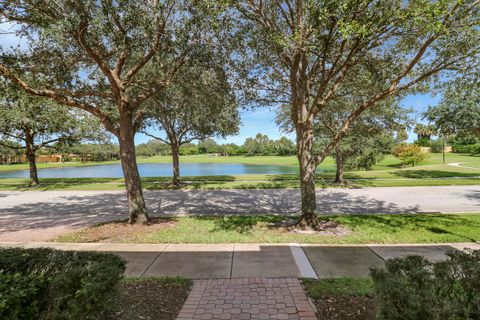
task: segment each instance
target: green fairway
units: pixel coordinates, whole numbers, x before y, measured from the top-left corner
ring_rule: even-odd
[[[57,241],[66,242],[87,242],[106,241],[140,243],[306,243],[329,244],[402,243],[434,243],[457,242],[471,242],[480,240],[480,214],[424,214],[420,215],[373,215],[331,216],[319,217],[320,221],[327,221],[336,223],[349,231],[341,235],[325,234],[312,234],[298,233],[274,224],[287,218],[278,216],[241,216],[219,217],[192,217],[164,218],[136,233],[121,234],[122,230],[130,230],[127,228],[123,229],[121,225],[109,224],[88,228],[76,233],[60,237]],[[115,229],[114,238],[110,239],[111,231]]]
[[[383,186],[431,186],[454,185],[475,185],[480,184],[480,156],[475,156],[451,153],[446,155],[448,164],[442,164],[442,154],[431,154],[425,162],[418,166],[402,168],[398,160],[392,156],[388,156],[370,171],[354,171],[345,173],[345,177],[350,186],[368,186],[372,187]],[[182,177],[184,184],[181,188],[210,189],[234,188],[243,189],[282,188],[288,187],[295,188],[299,186],[298,174],[251,174],[249,175],[210,176]],[[40,180],[42,185],[35,190],[115,190],[124,188],[123,179],[119,178],[53,178]],[[181,157],[181,163],[238,163],[262,165],[298,166],[295,156],[265,156],[247,157],[243,156],[227,157],[219,157],[203,155]],[[328,157],[319,167],[317,174],[317,187],[331,187],[335,171],[334,158]],[[168,182],[170,177],[149,177],[142,179],[144,188],[149,189],[161,189],[170,188]],[[26,179],[0,179],[0,190],[27,190],[26,186],[28,182]],[[119,162],[117,161],[97,163],[91,162],[83,163],[39,164],[39,168],[47,168],[69,166],[80,166],[102,164],[114,164]],[[147,158],[139,158],[139,163],[170,163],[171,159],[167,156],[158,156]],[[11,169],[17,170],[26,169],[26,165],[0,166],[0,171]],[[460,163],[462,166],[452,166],[448,163]]]

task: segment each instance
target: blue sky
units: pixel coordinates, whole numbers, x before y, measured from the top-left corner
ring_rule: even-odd
[[[288,135],[280,131],[275,122],[275,111],[270,108],[266,108],[258,107],[258,108],[241,111],[241,118],[242,124],[239,133],[234,136],[230,136],[225,139],[215,139],[220,143],[231,143],[242,144],[246,138],[254,136],[258,133],[267,134],[272,139],[277,139],[282,136],[286,136],[294,141],[294,135]],[[402,103],[403,106],[414,110],[413,116],[420,122],[421,114],[428,106],[438,104],[439,97],[433,97],[429,94],[422,94],[420,95],[411,95],[406,97]],[[5,23],[0,25],[0,45],[3,47],[22,45],[21,40],[13,34],[7,33],[14,30],[11,24]],[[136,143],[142,143],[152,139],[142,134],[137,134],[136,139]],[[412,143],[415,138],[415,134],[410,132],[408,141]]]
[[[225,139],[214,139],[220,143],[233,143],[241,145],[246,138],[255,136],[258,133],[267,134],[270,139],[277,139],[285,135],[293,141],[295,140],[294,134],[288,135],[280,131],[275,122],[275,110],[271,108],[265,108],[259,107],[252,110],[242,110],[241,115],[242,123],[239,134],[234,136],[230,136]],[[405,98],[402,103],[402,106],[413,110],[412,117],[416,118],[418,122],[421,121],[421,113],[426,110],[428,106],[437,104],[439,100],[439,96],[433,97],[429,94],[420,94],[416,95],[410,95]],[[136,139],[136,144],[145,142],[151,139],[151,138],[142,134],[137,134]],[[409,137],[408,142],[413,142],[417,136],[413,132],[409,132]]]

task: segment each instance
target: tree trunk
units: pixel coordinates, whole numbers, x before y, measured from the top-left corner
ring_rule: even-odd
[[[175,142],[171,142],[172,161],[173,171],[173,175],[172,184],[175,186],[179,186],[180,182],[180,177],[179,158],[179,148],[178,143]]]
[[[38,172],[37,174],[36,158],[34,146],[33,136],[28,128],[25,132],[26,152],[26,157],[29,163],[30,179],[29,183],[29,187],[35,187],[39,185]]]
[[[341,149],[339,145],[338,144],[335,148],[336,168],[336,175],[334,183],[338,183],[339,184],[343,182],[344,170],[344,165],[343,156],[341,152]]]
[[[302,228],[317,228],[318,222],[316,212],[315,176],[316,166],[313,154],[313,128],[312,130],[313,123],[306,126],[297,127],[297,156],[300,166],[300,176],[301,198],[301,216],[297,225]]]
[[[145,224],[148,220],[148,216],[143,193],[140,176],[138,170],[134,140],[135,132],[132,124],[133,120],[131,111],[124,111],[120,113],[120,127],[118,139],[119,139],[121,161],[126,187],[129,210],[129,224]]]

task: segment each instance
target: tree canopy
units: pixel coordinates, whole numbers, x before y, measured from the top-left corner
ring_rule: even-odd
[[[47,97],[63,105],[87,111],[97,117],[108,131],[118,137],[123,172],[125,179],[131,223],[147,223],[148,217],[135,155],[134,137],[144,118],[144,103],[169,85],[186,62],[196,57],[198,52],[205,52],[205,47],[214,47],[219,43],[212,40],[212,22],[209,1],[168,0],[162,1],[133,1],[87,0],[83,1],[67,0],[57,1],[16,0],[0,2],[0,14],[3,22],[15,23],[18,34],[26,43],[27,50],[20,48],[3,49],[0,58],[0,74],[32,95]],[[26,75],[35,79],[35,83],[27,79]]]
[[[39,183],[36,169],[35,158],[37,151],[50,147],[60,148],[83,141],[107,139],[105,135],[101,130],[99,122],[87,113],[80,110],[71,110],[47,99],[32,96],[19,89],[3,83],[1,90],[0,111],[0,144],[11,149],[22,150],[30,164],[30,185],[35,187]]]
[[[433,81],[455,76],[458,72],[478,63],[480,8],[476,0],[460,1],[438,1],[416,0],[406,1],[384,0],[341,1],[325,0],[300,0],[282,1],[244,0],[233,4],[250,49],[244,52],[246,59],[255,59],[255,70],[249,75],[255,79],[264,101],[269,101],[273,104],[288,104],[297,139],[297,155],[300,165],[302,205],[302,217],[299,222],[299,226],[313,226],[317,225],[315,191],[315,169],[346,135],[353,125],[365,111],[390,97],[402,94],[427,90]],[[330,112],[328,107],[344,88],[351,82],[352,78],[358,80],[353,93],[358,101],[355,108],[345,113],[340,126],[324,148],[314,150],[314,121],[321,115]]]
[[[473,135],[480,136],[480,81],[477,75],[471,78],[459,79],[453,82],[448,85],[439,104],[435,106],[430,106],[425,114],[425,118],[435,126],[441,134],[446,136],[454,134],[465,135]]]
[[[170,146],[173,159],[173,183],[178,186],[180,177],[179,159],[180,147],[195,140],[202,140],[213,137],[224,138],[229,135],[235,134],[239,131],[240,117],[235,96],[222,65],[213,55],[206,54],[202,61],[197,60],[194,64],[187,64],[180,70],[179,75],[172,84],[153,99],[145,113],[147,120],[145,121],[143,133],[166,143]],[[154,127],[163,132],[164,136],[147,132]]]

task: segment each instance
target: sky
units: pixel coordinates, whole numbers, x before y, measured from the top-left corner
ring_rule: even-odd
[[[287,134],[280,131],[275,121],[275,110],[272,108],[263,107],[258,107],[252,110],[241,110],[241,122],[242,122],[239,133],[233,136],[229,136],[224,139],[214,139],[219,143],[234,143],[239,145],[243,144],[244,140],[249,137],[253,137],[258,133],[266,134],[271,139],[277,139],[283,136],[289,137],[292,141],[296,140],[294,134]],[[429,106],[438,104],[439,97],[433,97],[429,94],[419,94],[417,95],[408,95],[402,102],[402,106],[413,111],[411,115],[414,118],[419,122],[422,122],[421,115]],[[136,144],[147,142],[151,138],[143,134],[136,134]],[[408,142],[412,142],[416,139],[416,135],[410,129]]]
[[[224,139],[214,139],[219,143],[234,143],[239,145],[243,144],[244,140],[249,137],[252,137],[259,133],[268,135],[270,139],[277,139],[284,135],[294,141],[295,139],[294,135],[281,132],[275,122],[275,109],[264,107],[258,107],[254,109],[241,110],[241,125],[239,133],[233,136],[229,136]],[[402,105],[406,108],[410,108],[414,111],[412,115],[417,121],[422,122],[421,117],[421,113],[427,109],[431,105],[435,105],[439,102],[440,96],[433,97],[429,94],[420,94],[418,95],[409,95],[403,100]],[[11,24],[6,23],[0,24],[0,46],[3,47],[22,45],[21,40],[12,33],[14,29]],[[136,135],[136,144],[146,142],[152,138],[140,133]],[[408,142],[413,142],[417,136],[410,130]],[[162,134],[151,129],[152,133]]]

